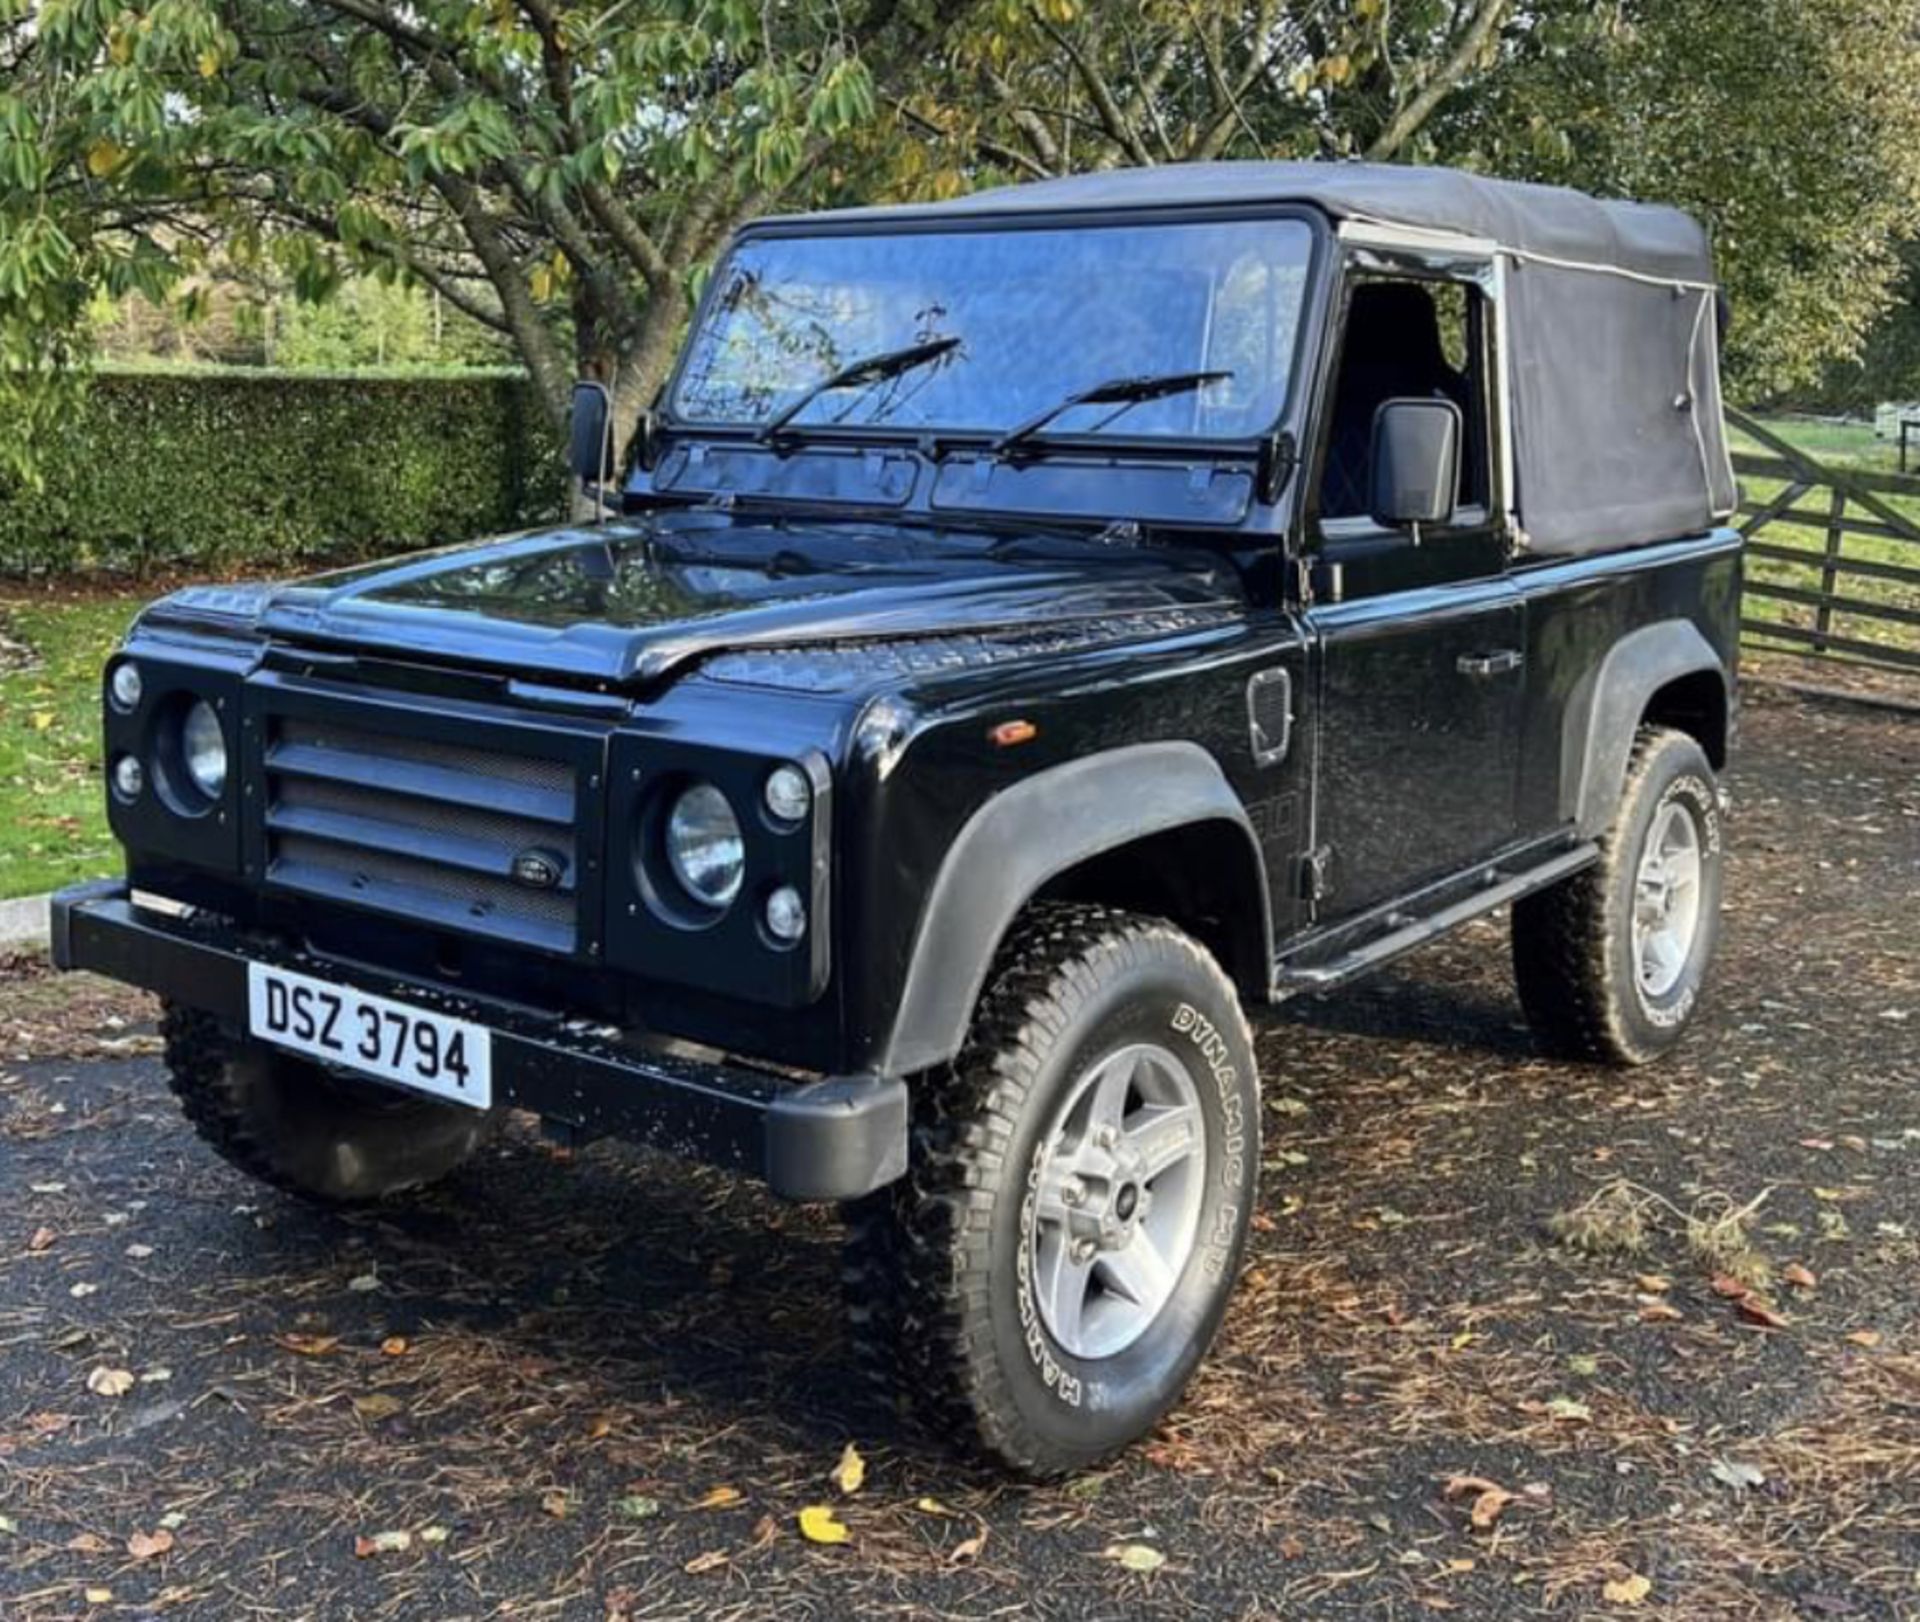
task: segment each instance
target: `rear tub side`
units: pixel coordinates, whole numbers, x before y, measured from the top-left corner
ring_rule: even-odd
[[[1721,529],[1681,540],[1573,560],[1521,564],[1510,575],[1525,602],[1527,634],[1526,683],[1522,720],[1519,820],[1523,828],[1544,829],[1569,823],[1590,837],[1603,829],[1617,803],[1635,728],[1650,717],[1698,736],[1715,768],[1724,765],[1734,726],[1742,539],[1735,530]]]

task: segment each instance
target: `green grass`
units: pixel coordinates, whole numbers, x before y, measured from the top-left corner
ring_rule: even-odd
[[[63,883],[117,871],[120,856],[106,826],[99,756],[100,731],[99,686],[101,666],[142,600],[131,596],[61,603],[0,596],[0,777],[0,899],[43,892]]]
[[[1837,594],[1867,604],[1920,614],[1920,582],[1881,579],[1848,571],[1848,563],[1889,563],[1920,570],[1920,541],[1884,536],[1845,534],[1832,587]],[[1766,427],[1817,461],[1838,468],[1879,474],[1896,472],[1896,451],[1890,442],[1874,439],[1870,425],[1789,418],[1762,419]],[[1837,636],[1885,647],[1920,653],[1920,627],[1857,612],[1835,611],[1827,628]],[[1823,588],[1822,564],[1751,556],[1747,565],[1748,580],[1810,590]],[[1819,555],[1824,552],[1828,536],[1822,526],[1775,521],[1764,526],[1755,540]],[[1743,610],[1747,618],[1809,628],[1815,626],[1815,607],[1750,595]],[[1920,529],[1920,477],[1916,477],[1914,494],[1878,492],[1878,499]],[[1785,488],[1784,480],[1742,476],[1747,497],[1764,503]],[[1796,501],[1796,510],[1827,513],[1832,489],[1817,485]],[[1735,451],[1774,454],[1737,433],[1733,437]],[[1850,501],[1847,516],[1877,522],[1879,516]],[[1805,643],[1781,640],[1781,648],[1803,653],[1810,651]]]

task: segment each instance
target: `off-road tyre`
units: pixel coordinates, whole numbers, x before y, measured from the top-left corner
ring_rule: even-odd
[[[1260,1106],[1252,1041],[1232,984],[1205,948],[1167,922],[1093,906],[1040,903],[1018,922],[988,978],[967,1045],[951,1067],[915,1079],[912,1163],[903,1180],[846,1208],[845,1299],[855,1358],[871,1382],[939,1438],[1023,1475],[1044,1478],[1094,1465],[1148,1433],[1178,1398],[1218,1331],[1240,1264],[1258,1179]],[[1200,1107],[1204,1142],[1194,1167],[1203,1180],[1195,1240],[1169,1297],[1136,1341],[1109,1357],[1077,1359],[1049,1334],[1023,1269],[1033,1218],[1032,1185],[1064,1099],[1101,1057],[1149,1038],[1184,1065]]]
[[[253,1179],[325,1206],[363,1203],[434,1182],[467,1160],[490,1128],[488,1114],[365,1082],[249,1039],[204,1012],[167,1004],[160,1022],[169,1084],[198,1135],[223,1158]]]
[[[1576,874],[1515,903],[1512,919],[1512,951],[1518,994],[1532,1029],[1543,1045],[1559,1057],[1633,1067],[1656,1059],[1677,1043],[1696,1010],[1718,940],[1724,868],[1722,814],[1714,772],[1700,744],[1686,732],[1644,725],[1635,736],[1618,809],[1599,841],[1600,860]],[[1674,984],[1657,996],[1647,993],[1635,960],[1632,928],[1639,871],[1649,835],[1669,805],[1679,805],[1693,821],[1699,852],[1699,914],[1685,962]]]

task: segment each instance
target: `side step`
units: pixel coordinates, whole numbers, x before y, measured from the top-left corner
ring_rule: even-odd
[[[1495,877],[1485,887],[1430,914],[1414,919],[1328,961],[1308,966],[1283,965],[1277,970],[1271,995],[1275,1002],[1297,994],[1332,989],[1376,968],[1462,924],[1553,883],[1591,864],[1599,856],[1597,845],[1589,841],[1561,853],[1546,862],[1509,877]]]

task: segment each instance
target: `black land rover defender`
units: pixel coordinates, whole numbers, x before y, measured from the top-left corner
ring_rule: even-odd
[[[955,1435],[1026,1473],[1081,1467],[1141,1436],[1176,1399],[1222,1320],[1257,1191],[1263,1106],[1244,1008],[1335,987],[1469,919],[1509,905],[1519,995],[1543,1043],[1576,1058],[1637,1065],[1672,1046],[1693,1013],[1716,937],[1740,558],[1717,383],[1717,289],[1704,234],[1678,212],[1422,169],[1254,163],[1110,173],[919,205],[770,220],[745,229],[715,270],[677,369],[616,478],[601,392],[578,397],[574,454],[604,519],[278,585],[186,589],[147,609],[105,672],[105,775],[127,873],[57,898],[55,958],[158,991],[174,1090],[213,1148],[263,1181],[328,1201],[370,1200],[450,1172],[511,1108],[579,1136],[612,1134],[763,1178],[780,1195],[846,1205],[848,1307],[856,1349]]]

